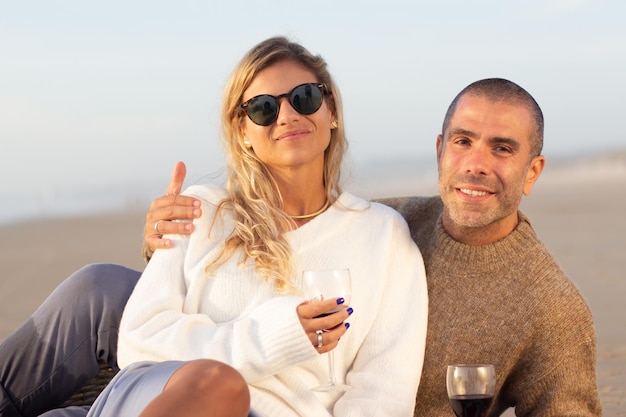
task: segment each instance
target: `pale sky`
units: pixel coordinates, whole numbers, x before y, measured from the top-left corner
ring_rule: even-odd
[[[217,122],[223,84],[237,61],[252,46],[271,35],[286,35],[325,57],[344,99],[351,160],[360,168],[377,159],[434,160],[434,145],[446,108],[456,93],[477,78],[502,77],[519,83],[538,99],[546,119],[545,155],[550,158],[626,147],[626,136],[621,126],[626,114],[626,2],[597,0],[369,1],[194,1],[116,0],[97,3],[83,0],[47,1],[0,1],[0,196],[17,192],[42,193],[76,187],[151,183],[163,189],[176,160],[186,161],[192,179],[215,171],[223,164]]]

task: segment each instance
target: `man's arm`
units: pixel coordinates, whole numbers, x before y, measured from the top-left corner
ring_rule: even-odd
[[[165,249],[170,248],[172,244],[171,240],[161,238],[165,234],[191,234],[195,228],[191,222],[172,222],[176,219],[183,220],[199,218],[202,214],[199,201],[192,197],[180,195],[183,184],[186,174],[186,167],[184,163],[179,161],[175,165],[170,182],[165,191],[165,195],[157,198],[153,201],[147,214],[144,230],[144,242],[142,250],[144,259],[148,262],[155,250],[160,248]]]

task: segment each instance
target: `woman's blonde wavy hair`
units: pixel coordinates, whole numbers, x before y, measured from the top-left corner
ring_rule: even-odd
[[[260,71],[281,61],[294,61],[304,66],[316,76],[317,82],[325,84],[329,94],[323,96],[337,123],[337,128],[332,129],[330,143],[324,154],[324,182],[326,197],[332,205],[341,193],[340,182],[341,165],[347,148],[343,119],[342,101],[338,90],[327,68],[327,64],[321,56],[312,54],[302,46],[283,37],[274,37],[257,44],[242,58],[232,73],[226,85],[222,108],[223,142],[227,159],[227,188],[229,197],[220,203],[219,209],[231,209],[234,214],[234,230],[226,240],[222,251],[207,267],[208,274],[235,254],[239,248],[242,252],[242,264],[252,259],[259,274],[266,280],[273,280],[277,291],[283,293],[298,292],[292,281],[293,268],[292,251],[283,234],[297,226],[283,210],[282,196],[275,181],[266,165],[256,156],[253,150],[243,145],[242,128],[246,114],[240,107],[244,93]]]

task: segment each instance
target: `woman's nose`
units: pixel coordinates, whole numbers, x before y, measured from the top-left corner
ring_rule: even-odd
[[[283,124],[288,121],[296,120],[300,117],[300,113],[295,110],[289,101],[287,97],[282,97],[279,102],[280,106],[279,107],[279,111],[277,119],[277,124]]]

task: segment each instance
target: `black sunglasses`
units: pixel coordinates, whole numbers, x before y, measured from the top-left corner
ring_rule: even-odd
[[[284,97],[288,97],[289,103],[299,114],[308,115],[315,113],[321,107],[324,94],[327,94],[327,88],[325,84],[315,83],[305,83],[297,86],[287,93],[276,96],[265,94],[256,96],[241,104],[240,108],[244,110],[252,122],[261,126],[268,126],[275,122],[278,117],[280,109],[280,99]]]

